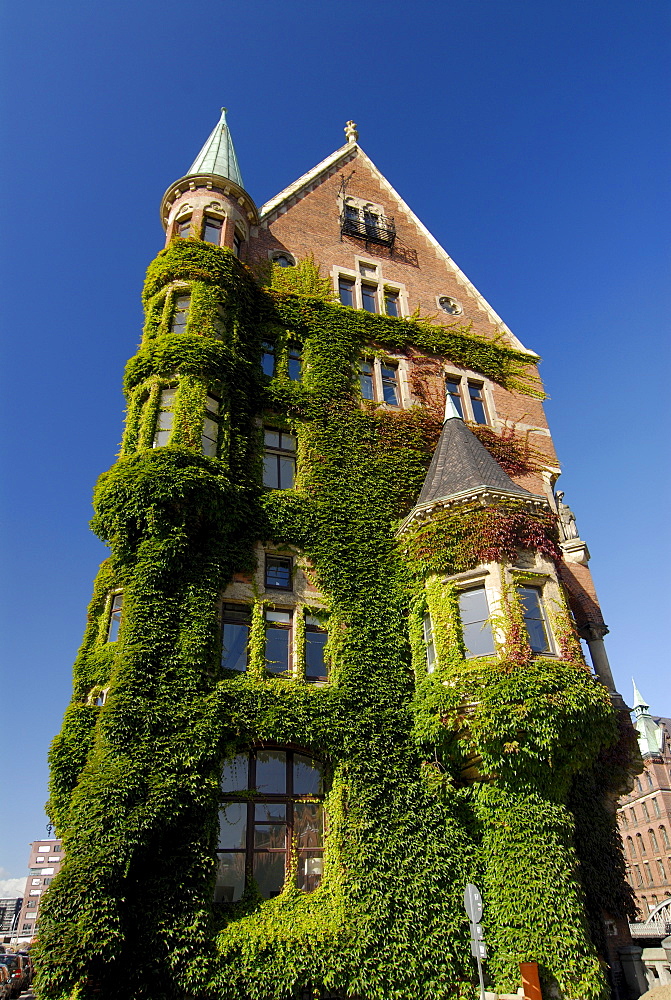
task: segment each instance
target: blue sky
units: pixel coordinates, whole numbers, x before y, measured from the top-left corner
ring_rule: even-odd
[[[671,716],[668,668],[668,414],[664,401],[669,360],[668,186],[670,9],[666,0],[496,0],[327,2],[120,0],[109,2],[27,0],[4,7],[2,77],[4,280],[2,542],[2,773],[9,786],[0,820],[0,877],[24,875],[30,841],[45,835],[46,752],[69,698],[71,665],[81,638],[93,577],[105,551],[87,528],[94,479],[113,462],[122,427],[121,374],[141,335],[140,290],[145,267],[164,243],[157,210],[164,190],[187,170],[225,103],[247,189],[259,205],[342,144],[344,121],[355,119],[364,149],[525,345],[541,353],[551,429],[565,470],[560,482],[592,554],[592,569],[611,634],[606,641],[616,680],[628,699],[632,673],[656,713]]]

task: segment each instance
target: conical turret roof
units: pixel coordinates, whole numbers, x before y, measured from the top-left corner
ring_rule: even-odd
[[[236,154],[226,119],[226,108],[222,108],[220,119],[185,176],[204,174],[217,175],[232,181],[244,190],[244,186]]]
[[[637,731],[639,747],[641,754],[644,759],[661,755],[662,749],[662,732],[660,727],[649,713],[649,707],[638,690],[635,682],[632,678],[634,698],[633,710],[635,715],[634,726]]]
[[[449,498],[466,491],[486,487],[496,490],[528,497],[532,496],[529,491],[514,483],[480,441],[466,425],[456,410],[448,393],[446,407],[446,415],[441,434],[417,502],[418,506]]]

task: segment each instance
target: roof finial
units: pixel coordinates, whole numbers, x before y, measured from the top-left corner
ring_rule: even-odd
[[[348,143],[355,143],[358,139],[358,134],[357,127],[355,121],[349,120],[345,125],[344,129]]]

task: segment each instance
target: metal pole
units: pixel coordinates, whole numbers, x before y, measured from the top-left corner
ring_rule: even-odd
[[[480,1000],[485,1000],[485,996],[484,983],[481,959],[480,954],[480,947],[478,941],[477,948],[477,953],[476,958],[478,970],[480,989]]]

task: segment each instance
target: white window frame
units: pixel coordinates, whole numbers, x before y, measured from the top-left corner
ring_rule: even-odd
[[[443,379],[446,384],[447,378],[459,379],[462,406],[465,420],[486,427],[495,428],[498,423],[492,388],[487,379],[480,374],[457,366],[449,365],[443,365]],[[487,422],[483,424],[479,424],[475,419],[468,387],[470,382],[482,385]],[[447,396],[447,388],[445,384],[445,392]]]

